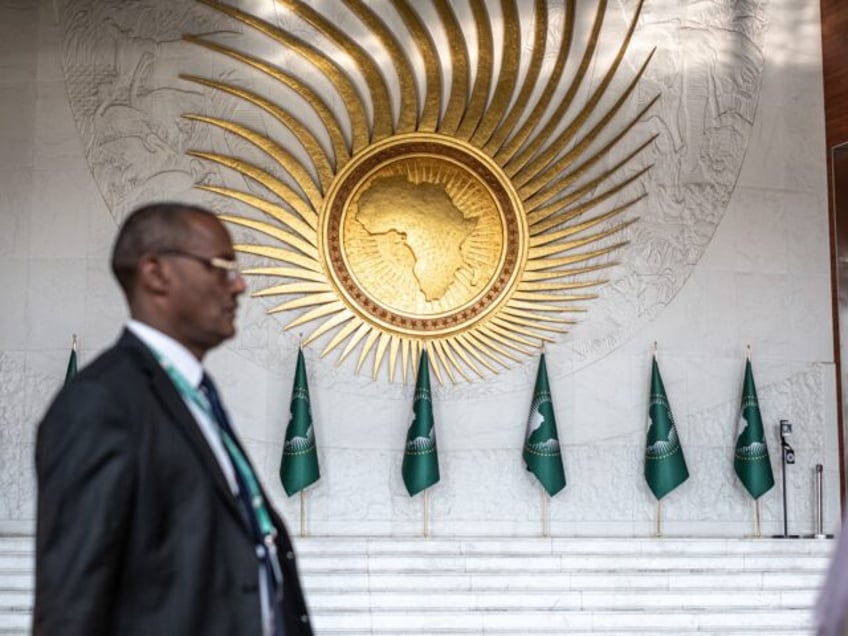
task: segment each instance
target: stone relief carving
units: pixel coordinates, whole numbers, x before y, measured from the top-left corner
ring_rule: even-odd
[[[552,349],[551,359],[566,355],[574,363],[564,368],[552,363],[552,375],[575,370],[610,352],[662,310],[680,289],[712,237],[730,198],[745,154],[757,101],[763,65],[762,44],[766,27],[765,2],[714,3],[694,0],[687,2],[646,4],[632,48],[646,51],[656,44],[657,51],[628,109],[632,115],[658,93],[662,96],[640,125],[642,133],[659,135],[637,164],[655,164],[642,183],[648,195],[633,213],[641,219],[627,231],[630,243],[616,258],[621,262],[581,323]],[[128,4],[117,1],[64,0],[59,16],[64,37],[64,66],[69,95],[91,170],[109,208],[118,221],[136,203],[155,198],[188,198],[207,201],[225,211],[230,203],[191,191],[194,183],[225,183],[234,177],[184,153],[191,148],[231,147],[236,143],[179,116],[187,112],[208,112],[264,127],[262,119],[228,100],[178,79],[178,74],[202,69],[207,76],[245,83],[261,81],[180,40],[184,33],[216,33],[240,41],[237,28],[214,12],[187,0],[171,3],[148,0]],[[514,369],[486,382],[442,387],[442,396],[447,399],[480,396],[526,384],[524,369]],[[332,369],[328,359],[317,382],[361,392],[384,393],[386,383],[353,377],[352,368]],[[285,27],[303,36],[310,30],[288,13],[277,14],[272,2],[245,2],[235,4],[271,20],[284,20]],[[288,352],[248,347],[239,352],[270,370],[288,369]],[[278,318],[252,311],[243,332],[278,330]],[[607,17],[611,29],[622,29],[635,4],[629,1]],[[350,17],[326,2],[315,5],[341,22]],[[522,31],[529,38],[531,23],[523,16]],[[555,21],[562,12],[561,5],[550,7]],[[578,11],[590,15],[592,8],[578,2]],[[277,60],[291,61],[291,54],[276,52]],[[404,391],[397,386],[387,389],[392,393]],[[266,334],[263,340],[281,341]]]

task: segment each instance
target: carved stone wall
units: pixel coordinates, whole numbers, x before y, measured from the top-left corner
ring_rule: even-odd
[[[656,507],[642,476],[652,342],[658,342],[662,372],[692,477],[664,500],[664,528],[668,535],[746,535],[752,531],[752,504],[731,470],[746,347],[749,343],[775,474],[779,481],[777,420],[793,420],[798,463],[789,472],[790,519],[793,531],[812,532],[813,466],[824,463],[827,528],[838,525],[836,430],[818,3],[814,0],[719,2],[712,0],[647,0],[622,68],[630,77],[652,47],[657,51],[626,110],[632,115],[659,93],[661,98],[638,125],[639,140],[658,136],[632,167],[655,166],[637,185],[645,193],[609,281],[576,327],[548,350],[548,365],[569,486],[549,504],[554,535],[647,535],[653,531]],[[198,73],[255,87],[260,79],[180,39],[184,33],[213,33],[286,65],[299,62],[197,2],[161,0],[6,3],[0,10],[0,276],[6,296],[0,326],[0,531],[30,531],[33,515],[32,441],[39,416],[62,380],[72,333],[80,334],[83,365],[114,339],[126,314],[108,271],[107,257],[117,224],[134,205],[153,199],[188,199],[233,212],[236,205],[192,189],[197,182],[234,185],[239,178],[186,154],[189,149],[232,148],[234,141],[180,115],[189,111],[231,116],[260,129],[269,123],[247,108],[177,78],[179,73]],[[410,413],[413,387],[355,372],[353,359],[320,358],[321,341],[305,353],[323,478],[308,495],[310,531],[319,534],[416,534],[421,529],[421,502],[407,497],[399,471]],[[536,363],[529,359],[487,380],[434,387],[442,481],[430,493],[433,534],[533,535],[540,530],[540,490],[523,467],[520,454]],[[269,303],[247,298],[242,304],[239,336],[208,359],[245,441],[279,507],[296,526],[299,502],[285,499],[277,477],[298,335],[280,331],[288,316],[266,316]],[[310,30],[269,1],[243,1],[237,5],[307,36]],[[603,37],[619,42],[637,3],[610,3]],[[782,530],[780,483],[760,500],[764,533]],[[330,0],[315,5],[342,25],[351,19]],[[578,24],[590,24],[595,2],[577,2]],[[524,35],[532,32],[531,3],[519,3]],[[564,13],[559,3],[550,3],[553,25]]]

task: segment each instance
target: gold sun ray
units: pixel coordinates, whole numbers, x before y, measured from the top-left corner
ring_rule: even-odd
[[[573,138],[595,111],[610,85],[623,58],[640,14],[643,0],[640,0],[627,33],[613,61],[602,79],[573,120],[553,141],[548,141],[544,150],[521,166],[520,171],[511,174],[519,189],[533,195],[539,187],[527,183],[532,179],[536,180],[544,167],[548,165]],[[579,146],[581,152],[592,142],[630,94],[636,82],[641,76],[647,63],[653,54],[653,50],[633,81],[612,107],[608,108],[602,119],[568,154],[572,155]]]
[[[534,52],[525,78],[524,87],[517,100],[513,110],[504,122],[485,143],[484,150],[504,165],[525,142],[546,111],[555,93],[554,88],[559,84],[570,49],[574,23],[574,0],[566,0],[562,34],[555,58],[555,64],[549,75],[546,89],[542,93],[523,124],[515,132],[515,127],[520,116],[528,106],[530,97],[534,91],[542,63],[547,43],[548,16],[546,0],[537,0],[534,8],[538,17],[535,29]],[[506,141],[508,135],[512,136]]]
[[[450,341],[460,350],[467,354],[488,370],[492,374],[497,373],[497,367],[489,360],[497,361],[496,357],[493,353],[489,352],[483,347],[470,341],[465,335],[461,335]],[[505,363],[501,366],[508,367]]]
[[[316,248],[315,233],[316,217],[308,206],[300,205],[297,199],[292,203],[285,201],[297,212],[296,216],[283,207],[253,194],[231,188],[209,185],[211,186],[199,186],[204,190],[237,200],[262,212],[273,220],[285,225],[297,234],[300,239],[312,247]],[[256,175],[257,170],[252,170],[243,174],[260,182],[266,182],[263,175]],[[276,184],[268,183],[275,188],[271,191],[276,193]]]
[[[250,143],[261,150],[289,173],[305,193],[308,200],[319,207],[322,196],[318,185],[312,179],[311,175],[292,153],[277,143],[260,133],[240,124],[222,119],[191,114],[183,115],[187,119],[206,123],[226,131]]]
[[[272,266],[270,267],[261,267],[245,268],[242,273],[248,275],[302,279],[320,282],[326,281],[326,277],[322,274],[304,269],[289,267],[282,267]]]
[[[365,79],[372,100],[376,103],[388,104],[390,100],[388,87],[377,65],[362,46],[314,10],[306,3],[299,0],[276,0],[279,4],[290,9],[295,12],[306,22],[317,29],[342,50],[346,54],[350,56]],[[372,141],[377,141],[390,135],[393,129],[390,109],[376,108],[371,123]],[[298,40],[306,51],[312,49],[302,40]]]
[[[547,228],[563,222],[569,218],[558,214],[575,202],[594,190],[649,145],[656,137],[654,136],[647,142],[636,149],[615,165],[597,177],[586,182],[550,204],[528,207],[527,219],[530,227],[537,231],[536,225],[553,216],[552,223]],[[653,166],[648,166],[600,194],[586,201],[580,207],[597,204],[636,181]],[[546,195],[540,195],[540,201]]]
[[[376,375],[388,348],[391,338],[391,334],[382,331],[379,335],[379,341],[373,359],[374,371],[374,375]],[[389,372],[391,376],[392,372],[390,368]]]
[[[633,96],[653,53],[641,60],[631,78],[615,82],[637,26],[643,0],[638,1],[608,63],[594,70],[607,14],[607,0],[598,0],[586,41],[575,52],[576,0],[564,0],[555,29],[549,2],[503,0],[496,6],[483,0],[469,0],[470,13],[459,14],[450,0],[433,0],[433,13],[447,46],[438,45],[423,11],[409,0],[390,0],[378,10],[369,0],[341,0],[358,29],[349,32],[317,4],[296,0],[276,0],[287,12],[283,27],[219,0],[197,0],[247,28],[242,38],[263,37],[296,54],[304,64],[284,68],[204,35],[184,38],[264,80],[248,84],[223,76],[181,75],[184,80],[252,108],[265,120],[276,123],[265,132],[216,113],[190,113],[183,116],[259,150],[258,159],[194,148],[189,153],[246,179],[251,191],[205,182],[198,187],[253,210],[253,216],[227,212],[220,217],[266,243],[237,243],[235,250],[253,259],[245,274],[262,278],[251,295],[275,300],[268,313],[289,314],[285,329],[312,324],[304,344],[326,339],[321,356],[337,351],[339,365],[356,351],[356,371],[368,362],[373,376],[414,378],[420,353],[427,350],[438,383],[484,378],[538,352],[539,343],[554,342],[577,322],[607,280],[596,273],[616,267],[613,256],[626,242],[618,238],[636,219],[627,214],[646,194],[630,192],[651,166],[632,166],[656,138],[636,132],[656,97],[627,117],[620,113]],[[494,18],[502,20],[503,55],[499,65],[494,64]],[[280,104],[265,90],[283,86],[297,98]],[[297,153],[274,135],[281,125],[300,146]],[[289,31],[293,20],[311,28],[308,40]],[[533,29],[526,42],[522,38],[522,24],[532,10]],[[542,76],[545,55],[554,55],[553,67]],[[326,79],[320,92],[310,81],[318,74]],[[306,108],[314,114],[308,126],[301,115]]]
[[[381,333],[378,329],[373,329],[368,334],[362,347],[359,358],[356,365],[356,370],[359,371],[366,360],[370,352]]]
[[[444,345],[453,363],[457,367],[462,368],[463,364],[467,368],[471,369],[476,375],[482,379],[486,379],[483,373],[474,363],[472,359],[468,356],[466,352],[459,344],[456,340],[445,340]],[[458,364],[456,361],[457,358],[462,361],[462,365]]]
[[[472,140],[480,148],[487,141],[500,121],[509,104],[514,88],[518,80],[520,56],[507,54],[520,49],[520,24],[518,10],[514,0],[502,0],[501,5],[503,16],[503,51],[507,53],[502,58],[500,72],[495,84],[494,92],[488,108],[485,112]]]
[[[509,157],[497,158],[502,162],[507,173],[511,176],[525,165],[529,158],[535,156],[538,152],[551,138],[554,132],[564,117],[583,83],[595,54],[606,10],[607,0],[599,0],[592,28],[588,39],[588,43],[572,81],[557,107],[541,128],[527,137],[528,143],[522,145],[521,149],[515,154]],[[552,77],[546,88],[546,92],[554,93],[559,81]]]
[[[631,82],[619,98],[604,114],[600,121],[588,132],[562,157],[552,163],[542,170],[535,172],[537,167],[541,166],[548,158],[553,159],[547,152],[540,155],[538,159],[523,169],[516,177],[516,182],[520,183],[519,190],[523,193],[534,194],[544,187],[557,175],[568,168],[577,157],[581,155],[598,136],[618,112],[621,107],[630,96],[645,70],[654,52],[652,50],[648,57]],[[589,116],[582,113],[574,122],[575,128],[583,124]],[[534,174],[525,180],[523,178],[524,174]],[[567,136],[566,141],[571,141],[571,137]],[[571,133],[571,127],[566,131]]]
[[[269,100],[249,90],[233,86],[220,82],[182,73],[179,78],[226,93],[250,103],[265,111],[291,131],[307,152],[313,165],[317,172],[322,190],[328,188],[333,177],[333,170],[329,158],[324,152],[316,138],[308,128],[300,123],[300,121],[285,110]]]
[[[336,169],[340,169],[350,158],[352,150],[347,144],[342,129],[328,105],[309,85],[276,66],[258,58],[196,36],[184,35],[184,40],[225,56],[260,71],[277,82],[289,88],[306,102],[319,118],[330,139],[333,150],[332,158]],[[368,134],[367,130],[353,130],[353,150],[357,150],[367,144]]]
[[[340,355],[339,362],[343,361],[354,349],[357,345],[368,333],[372,331],[372,326],[366,323],[360,323],[353,334],[349,339],[345,347]]]
[[[393,5],[411,34],[416,47],[424,62],[425,74],[425,95],[420,119],[416,130],[423,132],[430,132],[435,131],[438,125],[441,105],[442,85],[442,69],[435,44],[429,32],[406,0],[393,0]]]
[[[469,139],[477,129],[485,109],[489,94],[492,76],[493,56],[492,52],[494,44],[488,14],[483,0],[472,0],[471,4],[476,30],[478,55],[475,82],[470,94],[467,106],[462,114],[462,120],[456,132],[457,137],[464,139]],[[468,54],[466,48],[465,52],[466,58]]]
[[[452,65],[451,84],[446,108],[441,120],[439,131],[443,134],[452,136],[456,134],[463,113],[470,112],[467,108],[468,94],[469,63],[467,46],[461,29],[453,10],[446,0],[435,0],[436,10],[446,31]]]
[[[436,371],[437,377],[441,377],[440,369],[443,369],[452,383],[456,383],[456,378],[454,374],[453,368],[448,359],[444,351],[440,340],[434,340],[428,343],[435,354],[432,366]],[[438,382],[443,383],[440,378]],[[456,369],[461,372],[463,369]]]
[[[315,259],[281,248],[273,246],[250,244],[235,244],[234,249],[238,252],[254,255],[291,264],[296,265],[306,271],[320,274],[325,276],[323,268],[320,262]]]
[[[522,83],[521,89],[513,105],[506,116],[497,126],[482,146],[487,153],[492,154],[499,148],[508,134],[513,131],[517,122],[527,106],[537,82],[542,66],[546,49],[548,12],[547,2],[543,0],[535,0],[534,11],[536,18],[534,25],[534,38],[532,46],[532,55]],[[548,100],[552,98],[552,94],[540,100],[546,106]],[[557,67],[563,68],[565,59],[557,61]],[[557,82],[560,75],[555,75]],[[488,86],[485,93],[488,97]],[[504,51],[510,50],[504,47]],[[555,68],[552,74],[556,74]]]
[[[363,103],[353,82],[347,75],[342,67],[329,56],[308,43],[252,15],[231,6],[212,0],[198,0],[198,1],[235,19],[276,41],[285,47],[298,53],[311,63],[325,76],[329,78],[347,106],[353,130],[363,136],[358,139],[370,140],[371,130]],[[353,151],[356,152],[358,146],[355,142]]]
[[[397,363],[397,359],[400,340],[397,336],[391,335],[389,354],[389,362],[388,366],[389,378],[390,383],[394,381],[395,368]]]
[[[402,383],[406,384],[407,380],[407,370],[409,367],[411,358],[410,357],[411,344],[409,340],[398,338],[400,342],[401,354]]]
[[[222,219],[231,223],[252,229],[268,236],[276,239],[293,247],[305,255],[317,260],[318,256],[317,248],[310,242],[305,241],[301,239],[292,232],[273,224],[233,215],[220,215]]]
[[[302,344],[306,346],[327,332],[338,327],[340,325],[352,320],[354,316],[351,311],[344,309],[334,311],[336,312],[304,339]],[[355,322],[351,325],[355,326]]]
[[[417,122],[419,98],[418,91],[414,78],[413,68],[397,37],[363,0],[347,0],[347,4],[350,9],[368,28],[388,51],[395,65],[401,100],[398,121],[395,129],[395,133],[405,133],[414,131]]]
[[[363,325],[357,321],[354,321],[349,323],[337,332],[327,344],[321,354],[323,356],[331,351],[350,337],[355,330],[361,330]]]
[[[303,229],[301,222],[294,218],[283,208],[257,196],[227,187],[201,184],[198,188],[240,201],[260,210],[269,216],[289,226],[303,238],[310,240],[315,236],[317,217],[310,204],[284,183],[269,173],[243,161],[213,153],[189,151],[189,155],[208,160],[214,163],[239,171],[245,176],[264,186],[298,214],[309,226],[309,230]]]
[[[341,303],[333,302],[324,304],[309,311],[305,312],[295,319],[285,325],[285,329],[290,329],[331,314],[340,313],[344,315],[349,314]],[[310,341],[315,338],[321,327],[309,335],[306,340]]]
[[[508,352],[495,342],[494,342],[485,334],[480,331],[468,332],[457,337],[460,342],[469,343],[472,348],[484,353],[504,368],[509,368],[509,362],[517,362],[518,358]]]

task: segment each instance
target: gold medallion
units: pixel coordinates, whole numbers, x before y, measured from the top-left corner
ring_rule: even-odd
[[[527,250],[527,227],[520,200],[502,170],[483,154],[467,144],[434,133],[396,136],[374,145],[350,162],[341,172],[328,193],[321,216],[320,249],[334,285],[353,311],[388,331],[408,337],[424,335],[441,337],[468,329],[499,307],[515,287]]]
[[[495,36],[486,2],[471,1],[476,55],[472,56],[467,34],[449,1],[434,0],[438,25],[428,24],[408,1],[391,0],[378,11],[364,0],[343,0],[344,8],[359,24],[351,33],[303,0],[276,0],[317,35],[307,40],[277,24],[216,0],[199,1],[302,58],[311,71],[301,75],[211,36],[185,38],[249,70],[255,81],[239,82],[185,75],[184,79],[234,98],[276,125],[284,126],[300,147],[296,153],[273,135],[230,118],[194,113],[184,117],[212,126],[262,152],[269,164],[208,150],[192,150],[190,154],[236,172],[262,188],[247,190],[203,183],[197,187],[243,203],[264,216],[229,214],[221,218],[256,234],[257,242],[237,245],[235,249],[265,261],[245,272],[279,280],[252,295],[281,298],[271,312],[296,312],[285,328],[316,324],[304,343],[326,337],[322,356],[340,347],[340,361],[358,350],[358,369],[370,358],[375,378],[384,367],[391,381],[399,370],[405,381],[421,348],[429,350],[437,380],[482,377],[536,352],[540,343],[564,332],[595,294],[585,291],[604,282],[593,274],[614,264],[609,256],[624,243],[615,237],[632,221],[619,216],[643,196],[626,196],[630,186],[646,171],[629,165],[654,139],[629,144],[628,155],[618,149],[658,97],[648,101],[638,112],[620,116],[651,57],[622,85],[611,89],[641,12],[641,0],[609,66],[590,80],[589,73],[600,39],[607,3],[598,3],[582,51],[575,51],[576,2],[565,0],[560,19],[552,20],[546,0],[532,2],[533,37],[522,39],[522,16],[514,1],[499,5],[504,58],[495,66]],[[297,95],[297,107],[276,103],[270,96],[280,86]],[[312,85],[317,76],[337,92],[333,101]],[[364,27],[371,34],[367,51],[353,34]],[[448,46],[439,48],[432,34],[435,27],[447,37]],[[312,127],[305,125],[295,113],[309,111]],[[392,67],[392,86],[377,60]],[[557,61],[542,74],[546,54]],[[405,28],[403,38],[393,31],[400,20]],[[514,52],[529,51],[525,65]],[[419,78],[413,57],[424,64]],[[574,69],[565,68],[567,60],[578,60]],[[342,103],[341,116],[330,101]]]

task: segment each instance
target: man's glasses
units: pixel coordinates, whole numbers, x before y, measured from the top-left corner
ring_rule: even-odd
[[[237,261],[216,257],[209,258],[178,250],[164,250],[156,253],[160,255],[184,257],[194,260],[204,265],[209,269],[224,272],[228,282],[234,282],[242,276],[241,270]]]

